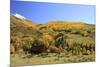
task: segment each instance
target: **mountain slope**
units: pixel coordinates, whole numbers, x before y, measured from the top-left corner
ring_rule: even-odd
[[[66,46],[68,49],[72,48],[74,49],[75,44],[79,50],[78,46],[79,47],[83,47],[81,48],[83,49],[84,44],[86,49],[88,48],[86,47],[92,48],[88,50],[92,51],[90,50],[93,49],[94,51],[95,41],[95,25],[92,25],[80,22],[73,22],[57,21],[51,21],[45,24],[37,24],[30,21],[26,19],[21,19],[14,16],[11,16],[11,21],[10,25],[11,33],[11,43],[13,46],[15,50],[16,51],[20,49],[18,49],[19,47],[25,51],[31,51],[33,53],[38,53],[38,52],[40,53],[46,51],[48,48],[50,51],[51,52],[58,52],[58,53],[63,50],[66,50]]]
[[[37,25],[36,24],[31,22],[32,21],[24,20],[23,20],[14,16],[11,16],[11,21],[10,25],[11,31],[11,36],[14,35],[19,36],[21,33],[24,37],[24,35],[31,35],[38,34],[37,28],[36,27]]]

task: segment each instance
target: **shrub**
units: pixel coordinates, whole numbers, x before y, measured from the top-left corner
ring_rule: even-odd
[[[13,54],[15,53],[15,49],[13,45],[11,43],[10,48],[10,53]]]
[[[51,53],[60,53],[60,49],[59,49],[54,46],[50,46],[49,48]]]
[[[33,44],[32,42],[32,47],[29,49],[30,53],[35,53],[36,54],[41,53],[45,51],[46,51],[46,47],[42,41],[35,39],[37,40],[34,40]]]
[[[15,52],[18,51],[19,48],[21,43],[21,39],[19,37],[15,36],[11,37],[11,46],[12,44],[11,48],[13,46],[15,50]]]

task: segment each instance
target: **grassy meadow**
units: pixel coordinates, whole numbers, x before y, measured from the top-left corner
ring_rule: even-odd
[[[11,65],[12,67],[17,66],[26,65],[30,65],[47,64],[55,64],[68,63],[85,62],[91,62],[95,61],[95,25],[93,24],[87,24],[83,22],[75,22],[57,21],[51,21],[44,24],[38,24],[34,22],[27,20],[20,19],[14,16],[11,16],[11,22],[10,26],[11,32],[11,38],[10,42],[11,46],[10,47],[11,61]]]

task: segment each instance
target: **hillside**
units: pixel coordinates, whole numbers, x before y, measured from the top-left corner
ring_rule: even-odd
[[[11,24],[10,22],[11,35],[10,44],[11,62],[13,66],[17,65],[34,64],[38,64],[55,63],[65,63],[74,62],[95,61],[95,25],[91,24],[87,24],[82,22],[75,22],[57,21],[51,21],[44,24],[38,24],[29,20],[25,19],[21,19],[17,17],[13,16],[11,16]],[[41,57],[41,61],[40,59]]]
[[[94,41],[95,33],[95,25],[88,24],[81,22],[73,22],[57,21],[51,21],[45,24],[37,24],[28,20],[18,18],[14,16],[11,16],[11,45],[12,43],[11,48],[14,50],[11,52],[15,52],[20,50],[21,48],[24,51],[28,50],[28,52],[37,53],[41,53],[43,50],[43,52],[49,50],[51,52],[59,52],[63,50],[69,50],[65,48],[67,48],[71,45],[77,44],[78,47],[82,47],[82,45],[88,46],[91,47],[91,44],[94,50],[95,39]]]
[[[27,20],[23,20],[14,16],[11,16],[11,21],[10,25],[11,31],[11,36],[15,35],[18,36],[23,35],[21,36],[28,35],[33,35],[38,33],[37,28],[37,24],[36,24],[32,22]]]

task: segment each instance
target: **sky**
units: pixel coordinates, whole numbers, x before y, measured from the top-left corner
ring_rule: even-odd
[[[49,21],[63,21],[78,22],[84,22],[90,24],[95,24],[95,5],[85,5],[73,4],[69,4],[53,3],[36,2],[32,2],[16,1],[11,1],[11,7],[10,9],[11,13],[16,14],[16,13],[21,15],[32,21],[40,24],[47,23]]]

